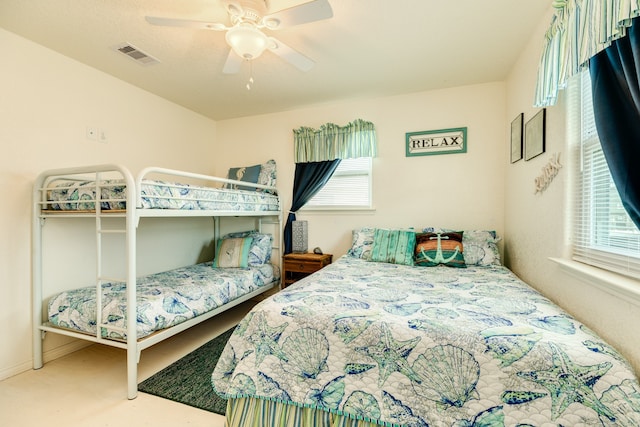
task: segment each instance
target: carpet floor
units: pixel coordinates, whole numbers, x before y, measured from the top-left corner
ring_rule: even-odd
[[[228,339],[235,328],[232,328],[150,377],[142,382],[138,386],[139,391],[147,393],[195,407],[219,414],[225,415],[227,400],[218,396],[213,390],[211,382],[211,375]]]

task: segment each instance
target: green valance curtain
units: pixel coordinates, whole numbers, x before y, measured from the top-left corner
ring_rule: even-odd
[[[316,162],[339,159],[366,157],[377,157],[377,137],[373,123],[357,119],[343,127],[332,123],[323,124],[319,129],[304,127],[294,130],[294,159],[296,163]]]
[[[538,107],[555,105],[559,90],[564,88],[568,78],[587,68],[589,59],[608,47],[615,40],[624,36],[634,17],[640,16],[640,0],[553,0],[555,12],[550,26],[545,35],[544,45],[539,68],[534,104]]]

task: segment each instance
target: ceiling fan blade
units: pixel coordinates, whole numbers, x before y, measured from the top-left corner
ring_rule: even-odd
[[[229,53],[228,55],[222,71],[225,74],[237,74],[240,70],[242,63],[245,60],[239,56],[231,49],[229,49]]]
[[[314,67],[315,63],[314,61],[276,39],[270,36],[270,41],[272,42],[268,48],[272,52],[302,71],[309,71]]]
[[[263,22],[267,28],[273,29],[298,25],[326,19],[333,17],[333,12],[328,0],[312,0],[312,1],[296,6],[285,9],[268,15],[263,18]]]
[[[145,18],[150,24],[162,26],[166,26],[181,27],[199,29],[214,30],[220,31],[228,29],[225,24],[219,23],[200,21],[179,19],[159,17],[147,16]]]

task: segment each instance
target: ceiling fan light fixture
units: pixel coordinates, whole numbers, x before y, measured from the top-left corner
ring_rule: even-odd
[[[272,30],[276,29],[280,26],[281,22],[279,19],[272,17],[266,17],[268,18],[264,18],[262,22],[265,27]]]
[[[260,56],[268,46],[269,40],[266,35],[256,28],[250,25],[239,25],[228,30],[225,37],[227,42],[236,54],[247,60],[251,60]]]

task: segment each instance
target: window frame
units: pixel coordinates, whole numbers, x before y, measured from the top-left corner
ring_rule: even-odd
[[[351,171],[341,171],[340,168],[344,162],[351,159],[342,159],[340,164],[325,186],[306,204],[298,211],[303,212],[301,211],[309,212],[316,211],[321,212],[344,211],[364,211],[373,210],[373,158],[369,157],[360,157],[359,159],[369,159],[365,174],[355,170]],[[368,205],[356,204],[352,205],[344,204],[340,205],[334,204],[328,204],[324,205],[318,204],[313,205],[312,201],[334,180],[342,177],[355,176],[362,176],[365,175],[367,179],[367,186],[366,191],[368,192],[367,197],[369,203]]]
[[[568,85],[567,120],[570,150],[574,164],[572,168],[574,191],[572,191],[572,206],[573,212],[570,218],[571,242],[571,259],[577,262],[640,280],[640,233],[622,207],[622,215],[619,211],[622,205],[605,160],[595,126],[591,101],[589,74],[586,70],[571,78]],[[621,215],[626,216],[625,227],[631,224],[635,230],[631,229],[631,234],[635,234],[620,248],[621,240],[616,234],[616,228],[611,221]],[[606,213],[598,214],[598,209],[603,209]]]

